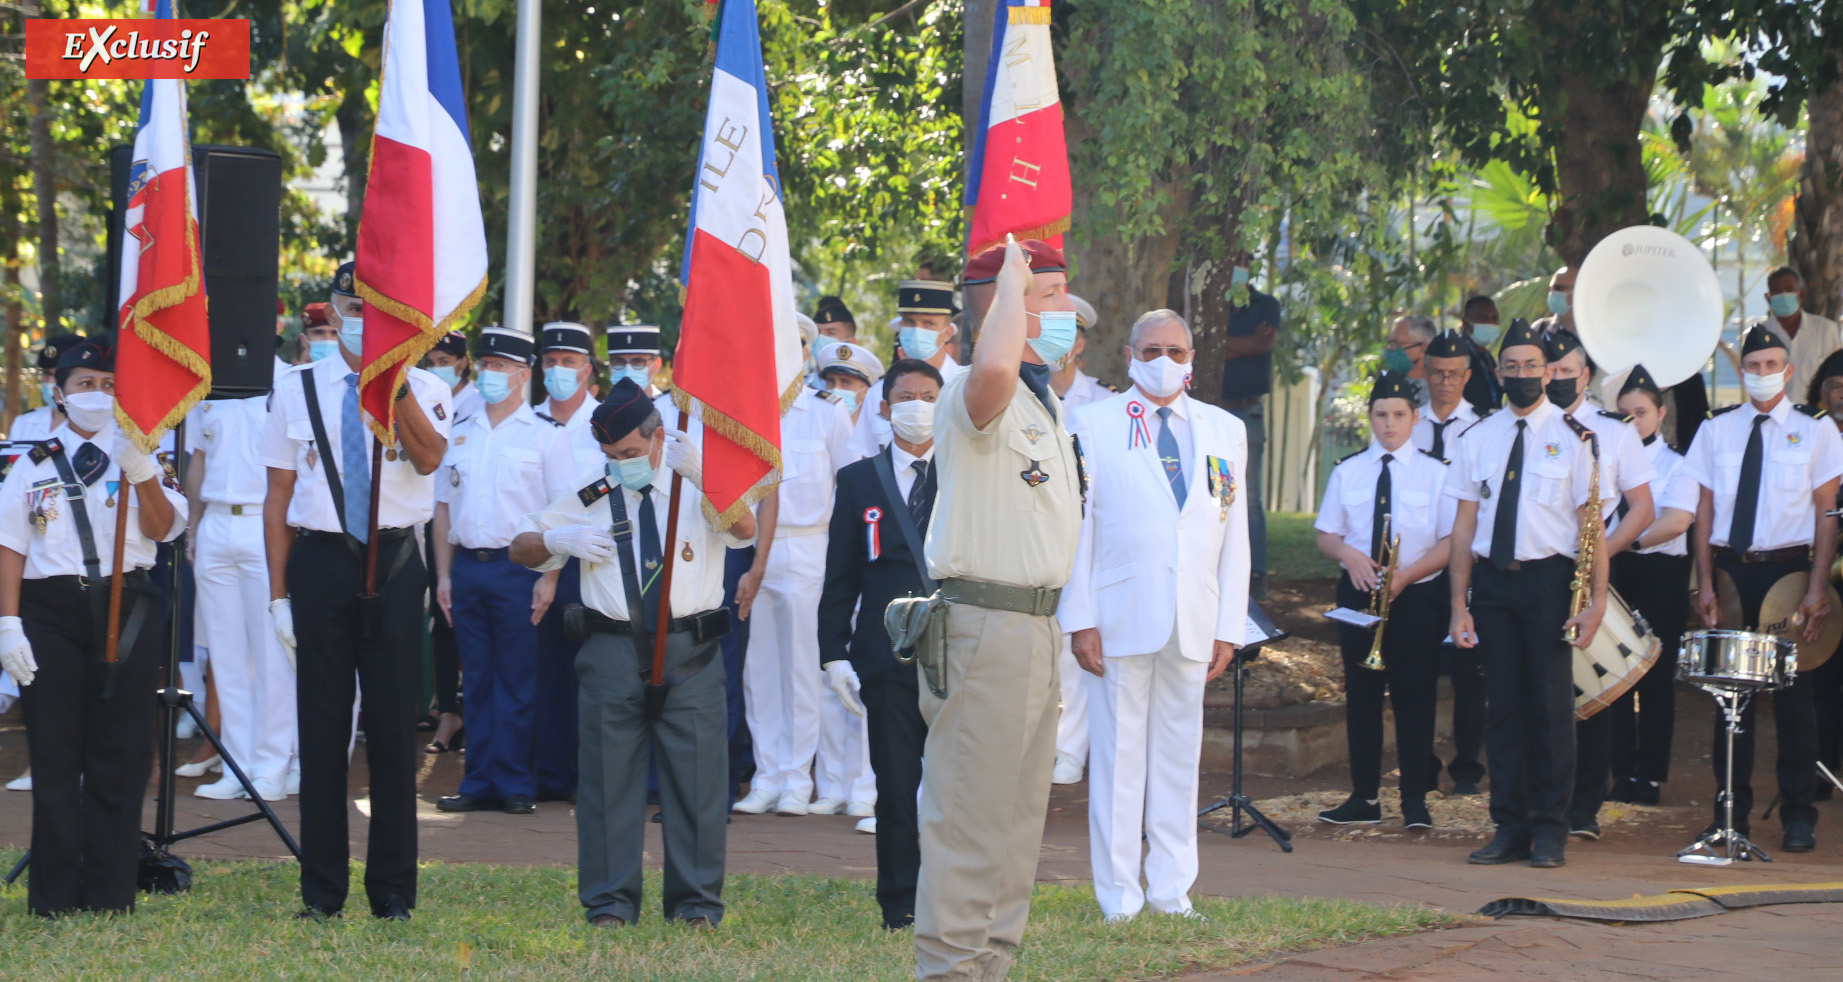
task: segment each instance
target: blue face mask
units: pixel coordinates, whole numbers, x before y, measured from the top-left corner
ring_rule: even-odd
[[[578,370],[564,366],[552,366],[545,370],[545,386],[553,401],[566,401],[576,394],[579,388]]]
[[[332,339],[320,339],[309,341],[309,359],[315,362],[332,357],[339,351],[340,341]]]
[[[923,360],[931,358],[939,349],[939,334],[928,328],[910,326],[899,329],[899,342],[908,357]]]
[[[1500,325],[1495,323],[1479,323],[1473,325],[1472,338],[1480,344],[1488,346],[1496,342],[1501,333]]]
[[[427,370],[452,390],[459,382],[458,370],[453,366],[445,365],[432,367]]]
[[[1782,318],[1791,316],[1799,312],[1800,308],[1799,298],[1796,293],[1777,293],[1769,296],[1769,305],[1773,314]]]
[[[621,460],[609,460],[605,468],[608,477],[618,482],[628,489],[637,491],[653,484],[656,474],[656,469],[651,462],[650,455]]]
[[[1558,317],[1568,314],[1571,308],[1569,295],[1563,291],[1551,290],[1548,295],[1547,303],[1549,311]]]
[[[482,397],[487,403],[496,405],[504,401],[511,393],[510,374],[500,371],[483,369],[477,375],[476,386]]]
[[[1041,327],[1039,336],[1026,339],[1030,346],[1046,364],[1054,364],[1067,356],[1072,350],[1078,335],[1077,319],[1074,311],[1047,311],[1038,315]]]
[[[610,385],[614,384],[623,378],[631,379],[636,386],[640,387],[643,391],[651,385],[652,377],[652,370],[648,367],[638,367],[625,366],[612,369],[610,375]]]
[[[46,380],[41,383],[41,393],[44,405],[52,405],[55,401],[55,383],[51,380]]]
[[[342,325],[339,331],[340,342],[353,356],[362,356],[363,338],[363,318],[358,316],[348,316],[343,318]]]
[[[1250,279],[1250,273],[1247,267],[1238,266],[1231,269],[1231,288],[1239,288],[1247,285]]]
[[[830,391],[837,403],[845,408],[850,412],[855,413],[858,407],[859,394],[856,390],[842,389],[834,389]]]

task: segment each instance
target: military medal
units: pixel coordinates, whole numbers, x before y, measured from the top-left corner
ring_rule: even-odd
[[[105,506],[111,508],[115,507],[116,501],[116,495],[120,485],[120,481],[107,481],[106,486],[107,490],[106,495]]]
[[[1131,401],[1127,407],[1127,413],[1129,417],[1129,450],[1152,445],[1145,418],[1145,406],[1137,401]]]
[[[1040,462],[1032,460],[1030,469],[1020,472],[1020,476],[1029,487],[1034,488],[1049,480],[1049,476],[1040,467]]]
[[[450,469],[451,477],[451,485],[454,487],[459,487],[461,483],[461,477],[459,473],[458,468],[451,465]]]
[[[681,551],[681,559],[688,562],[694,560],[694,554],[690,542],[686,540]]]
[[[1028,441],[1034,446],[1048,433],[1033,423],[1024,427],[1021,431]]]
[[[880,558],[880,538],[878,522],[882,516],[881,508],[873,506],[865,509],[862,516],[866,527],[866,542],[868,559],[874,562]]]
[[[398,452],[394,447],[385,452],[386,459],[393,462],[398,459]]]
[[[1479,489],[1480,499],[1488,500],[1491,496],[1491,489],[1488,481],[1481,480]]]
[[[317,459],[317,452],[315,447],[311,445],[306,450],[305,460],[307,467],[311,470],[315,468]]]
[[[1218,500],[1220,508],[1220,520],[1226,521],[1228,509],[1234,500],[1236,488],[1227,459],[1209,455],[1206,459],[1206,472],[1208,477],[1210,494]]]

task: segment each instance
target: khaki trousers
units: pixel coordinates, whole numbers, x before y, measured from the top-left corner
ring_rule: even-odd
[[[924,684],[919,695],[920,710],[929,725],[919,809],[921,861],[915,916],[917,979],[1003,979],[1025,930],[1046,814],[1058,719],[1060,628],[1057,619],[955,604],[949,612],[946,664],[948,698],[937,700]]]

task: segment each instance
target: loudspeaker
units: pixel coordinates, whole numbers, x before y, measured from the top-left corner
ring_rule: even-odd
[[[245,398],[267,394],[273,382],[282,182],[280,155],[265,149],[196,144],[193,149],[203,265],[208,302],[213,386],[208,399]],[[132,160],[132,147],[124,144],[111,150],[111,209],[108,228],[108,258],[104,288],[112,329],[120,310],[119,284],[126,187]]]

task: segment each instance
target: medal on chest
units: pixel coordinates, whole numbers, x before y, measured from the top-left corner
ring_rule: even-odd
[[[694,557],[694,553],[689,540],[685,541],[681,550],[681,560],[688,562],[693,561]]]
[[[866,542],[868,559],[874,562],[880,558],[880,539],[878,522],[882,516],[880,508],[873,506],[865,509],[862,516],[866,529]]]
[[[1136,400],[1128,403],[1126,412],[1129,418],[1129,450],[1151,446],[1151,441],[1145,417],[1146,413],[1145,406]]]
[[[1227,512],[1235,498],[1237,487],[1227,459],[1214,456],[1207,456],[1206,461],[1210,495],[1218,501],[1220,511],[1219,520],[1226,521]]]
[[[451,486],[458,488],[461,483],[461,476],[457,466],[450,465],[450,476]]]
[[[1041,469],[1039,461],[1033,460],[1029,469],[1020,472],[1021,479],[1031,488],[1035,488],[1047,481],[1049,478],[1048,474]]]
[[[109,508],[114,508],[116,504],[116,498],[120,483],[119,481],[106,481],[106,497],[105,506]]]
[[[305,462],[309,470],[313,470],[316,466],[317,460],[317,448],[311,445],[306,449]]]

